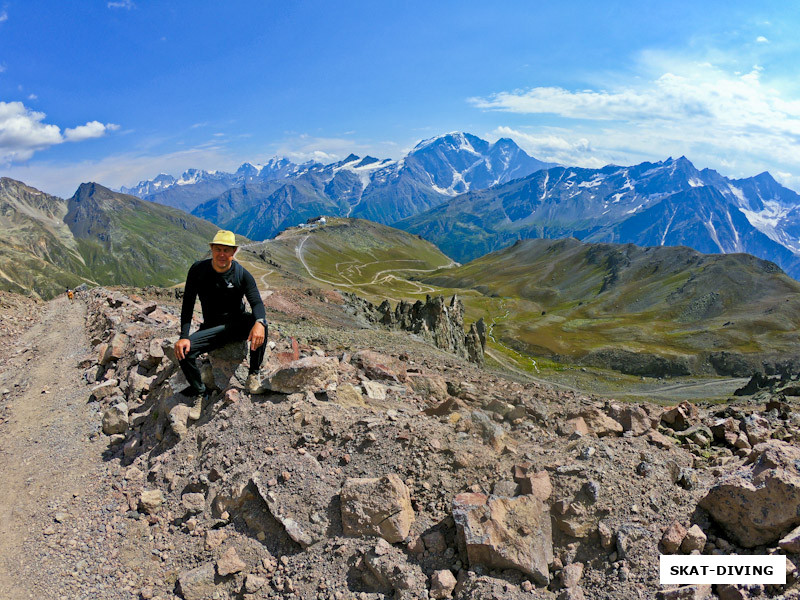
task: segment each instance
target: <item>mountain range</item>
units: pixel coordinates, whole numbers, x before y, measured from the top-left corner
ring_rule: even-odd
[[[254,240],[268,239],[284,229],[320,215],[362,218],[408,230],[434,243],[453,259],[463,263],[508,245],[519,239],[572,237],[589,242],[634,243],[641,246],[684,245],[706,253],[746,252],[775,262],[793,277],[800,278],[800,195],[780,185],[768,172],[744,179],[730,179],[710,169],[699,170],[685,157],[629,166],[611,165],[598,169],[557,166],[534,159],[507,138],[490,143],[472,134],[455,132],[422,141],[400,161],[352,155],[329,165],[313,162],[298,165],[277,157],[262,165],[243,164],[235,173],[190,170],[176,179],[165,174],[126,191],[155,202],[175,206]]]
[[[456,261],[465,262],[509,245],[519,239],[572,237],[589,242],[633,243],[642,246],[687,246],[704,253],[746,252],[775,262],[795,278],[800,277],[800,258],[796,253],[800,245],[800,195],[778,184],[768,172],[746,179],[729,179],[712,170],[698,170],[684,157],[653,163],[647,162],[628,167],[608,166],[601,169],[558,167],[542,170],[512,182],[456,196],[434,208],[393,224],[433,242]]]
[[[310,162],[298,165],[277,157],[264,165],[243,164],[235,173],[189,170],[178,178],[163,174],[121,191],[155,202],[180,208],[253,239],[266,239],[288,227],[320,214],[362,218],[385,224],[389,224],[432,208],[459,194],[504,183],[554,165],[540,161],[528,155],[511,140],[503,137],[492,144],[472,134],[455,132],[419,142],[401,161],[351,155],[341,161],[329,164]]]
[[[800,364],[796,353],[800,283],[788,278],[774,263],[740,253],[705,255],[685,247],[639,247],[632,244],[585,244],[574,239],[518,241],[511,246],[458,267],[434,245],[408,232],[360,219],[331,217],[325,225],[290,228],[264,244],[242,240],[247,251],[241,257],[261,283],[271,287],[332,287],[353,292],[374,300],[422,299],[428,294],[459,294],[463,299],[468,323],[484,318],[494,350],[525,368],[514,353],[561,362],[602,366],[634,374],[665,375],[712,373],[738,375],[765,368],[775,370]],[[202,257],[217,226],[175,209],[112,191],[95,183],[84,183],[68,201],[52,196],[8,178],[0,179],[0,222],[6,243],[0,249],[0,288],[48,298],[78,284],[173,286],[181,282],[190,263]]]

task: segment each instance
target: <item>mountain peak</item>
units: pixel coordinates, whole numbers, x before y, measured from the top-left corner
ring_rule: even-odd
[[[765,171],[756,175],[752,179],[760,183],[767,183],[773,185],[777,185],[778,183],[774,178],[768,171]]]

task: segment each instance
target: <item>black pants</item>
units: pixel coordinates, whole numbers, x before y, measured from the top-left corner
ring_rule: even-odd
[[[220,348],[228,343],[246,340],[255,322],[255,317],[250,313],[246,313],[229,323],[221,325],[208,327],[202,325],[200,329],[189,336],[190,344],[190,349],[184,360],[178,362],[190,386],[200,395],[206,392],[197,363],[197,358],[200,354]],[[258,349],[250,352],[249,374],[253,374],[259,371],[265,355],[267,340],[265,326],[265,341]]]

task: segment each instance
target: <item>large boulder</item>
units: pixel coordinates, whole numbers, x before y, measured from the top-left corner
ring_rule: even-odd
[[[276,392],[287,394],[302,392],[310,392],[314,393],[323,392],[332,387],[336,386],[338,382],[338,359],[334,357],[311,356],[294,361],[285,366],[281,367],[270,376],[267,381],[268,388]]]
[[[752,547],[775,542],[800,523],[800,449],[782,441],[770,440],[754,447],[747,463],[734,472],[724,477],[713,486],[698,505],[707,510],[715,521],[721,525],[738,544],[744,547]]]
[[[247,342],[240,341],[227,344],[221,348],[214,350],[208,354],[210,363],[210,371],[206,371],[204,379],[205,385],[213,389],[225,389],[231,386],[243,385],[247,377],[248,370],[244,363],[248,353]]]
[[[395,358],[369,350],[361,350],[354,355],[351,362],[361,368],[370,379],[377,380],[404,381],[406,378],[406,367],[404,363]]]
[[[553,559],[553,548],[550,512],[542,501],[531,495],[518,496],[513,498],[489,496],[479,493],[465,493],[455,496],[453,508],[453,516],[458,530],[459,542],[463,545],[471,565],[480,564],[490,568],[505,569],[516,569],[530,576],[541,585],[549,585],[549,566]]]
[[[635,436],[645,435],[652,427],[651,419],[648,413],[640,406],[630,405],[612,405],[609,416],[621,424],[625,432],[630,432]]]
[[[343,528],[346,536],[379,536],[391,543],[400,542],[407,537],[415,517],[411,504],[409,490],[397,474],[389,474],[379,478],[348,478],[343,485],[340,496]]]
[[[623,425],[611,417],[597,407],[588,407],[581,412],[578,416],[582,417],[590,432],[600,437],[621,435],[623,431]]]
[[[449,396],[447,389],[447,383],[443,377],[436,375],[425,375],[424,374],[408,374],[408,382],[411,388],[418,394],[426,400],[435,401],[441,401],[446,400]]]
[[[283,527],[290,538],[305,548],[325,539],[330,521],[330,508],[339,489],[329,478],[325,470],[316,459],[308,453],[302,454],[292,453],[275,453],[269,462],[263,465],[260,470],[252,474],[251,480],[270,513]],[[313,489],[315,493],[308,495],[308,489]]]

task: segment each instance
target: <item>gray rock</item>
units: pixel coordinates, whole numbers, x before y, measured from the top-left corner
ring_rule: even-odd
[[[180,590],[184,600],[206,600],[213,597],[216,591],[215,578],[215,570],[214,563],[206,563],[197,568],[181,573],[178,578]]]
[[[187,512],[194,514],[202,513],[205,509],[205,496],[201,493],[187,493],[182,496],[182,503]]]
[[[335,387],[338,382],[338,360],[334,357],[326,357],[312,356],[294,361],[285,366],[281,367],[268,378],[266,385],[272,391],[288,394],[303,392],[317,393],[326,391],[330,387]]]
[[[379,536],[392,543],[400,542],[407,537],[414,520],[414,512],[411,506],[409,490],[397,474],[390,474],[379,478],[349,478],[345,482],[340,493],[343,529],[346,536]]]
[[[231,386],[242,385],[246,381],[248,370],[244,364],[248,351],[246,342],[234,342],[213,351],[209,355],[211,377],[212,381],[210,387],[223,390]]]
[[[706,600],[712,596],[711,585],[705,584],[694,584],[675,588],[667,590],[659,590],[656,594],[656,600]]]
[[[128,413],[128,407],[126,403],[122,402],[118,402],[104,411],[102,419],[102,426],[103,432],[107,435],[120,434],[126,432],[129,426]]]
[[[616,537],[616,548],[619,559],[624,559],[628,557],[635,544],[643,540],[648,540],[651,534],[649,530],[636,524],[626,523],[618,529]]]
[[[553,550],[550,512],[542,501],[530,495],[520,496],[514,498],[492,497],[477,493],[463,493],[455,497],[453,504],[453,517],[456,523],[460,543],[466,552],[470,565],[483,565],[490,568],[505,569],[517,569],[530,576],[541,585],[549,584],[549,566],[553,559]]]
[[[505,447],[506,433],[502,426],[490,419],[484,412],[475,410],[471,413],[470,417],[473,423],[477,428],[479,434],[487,444],[497,451],[501,451]]]
[[[329,477],[316,459],[308,454],[302,455],[292,453],[273,455],[268,467],[272,473],[290,472],[293,476],[287,480],[282,479],[280,485],[270,485],[271,475],[259,472],[253,473],[251,479],[258,493],[265,502],[270,513],[283,527],[290,538],[302,546],[307,547],[326,538],[326,533],[329,525],[328,510],[339,489]],[[315,493],[307,495],[307,490],[313,488]]]

